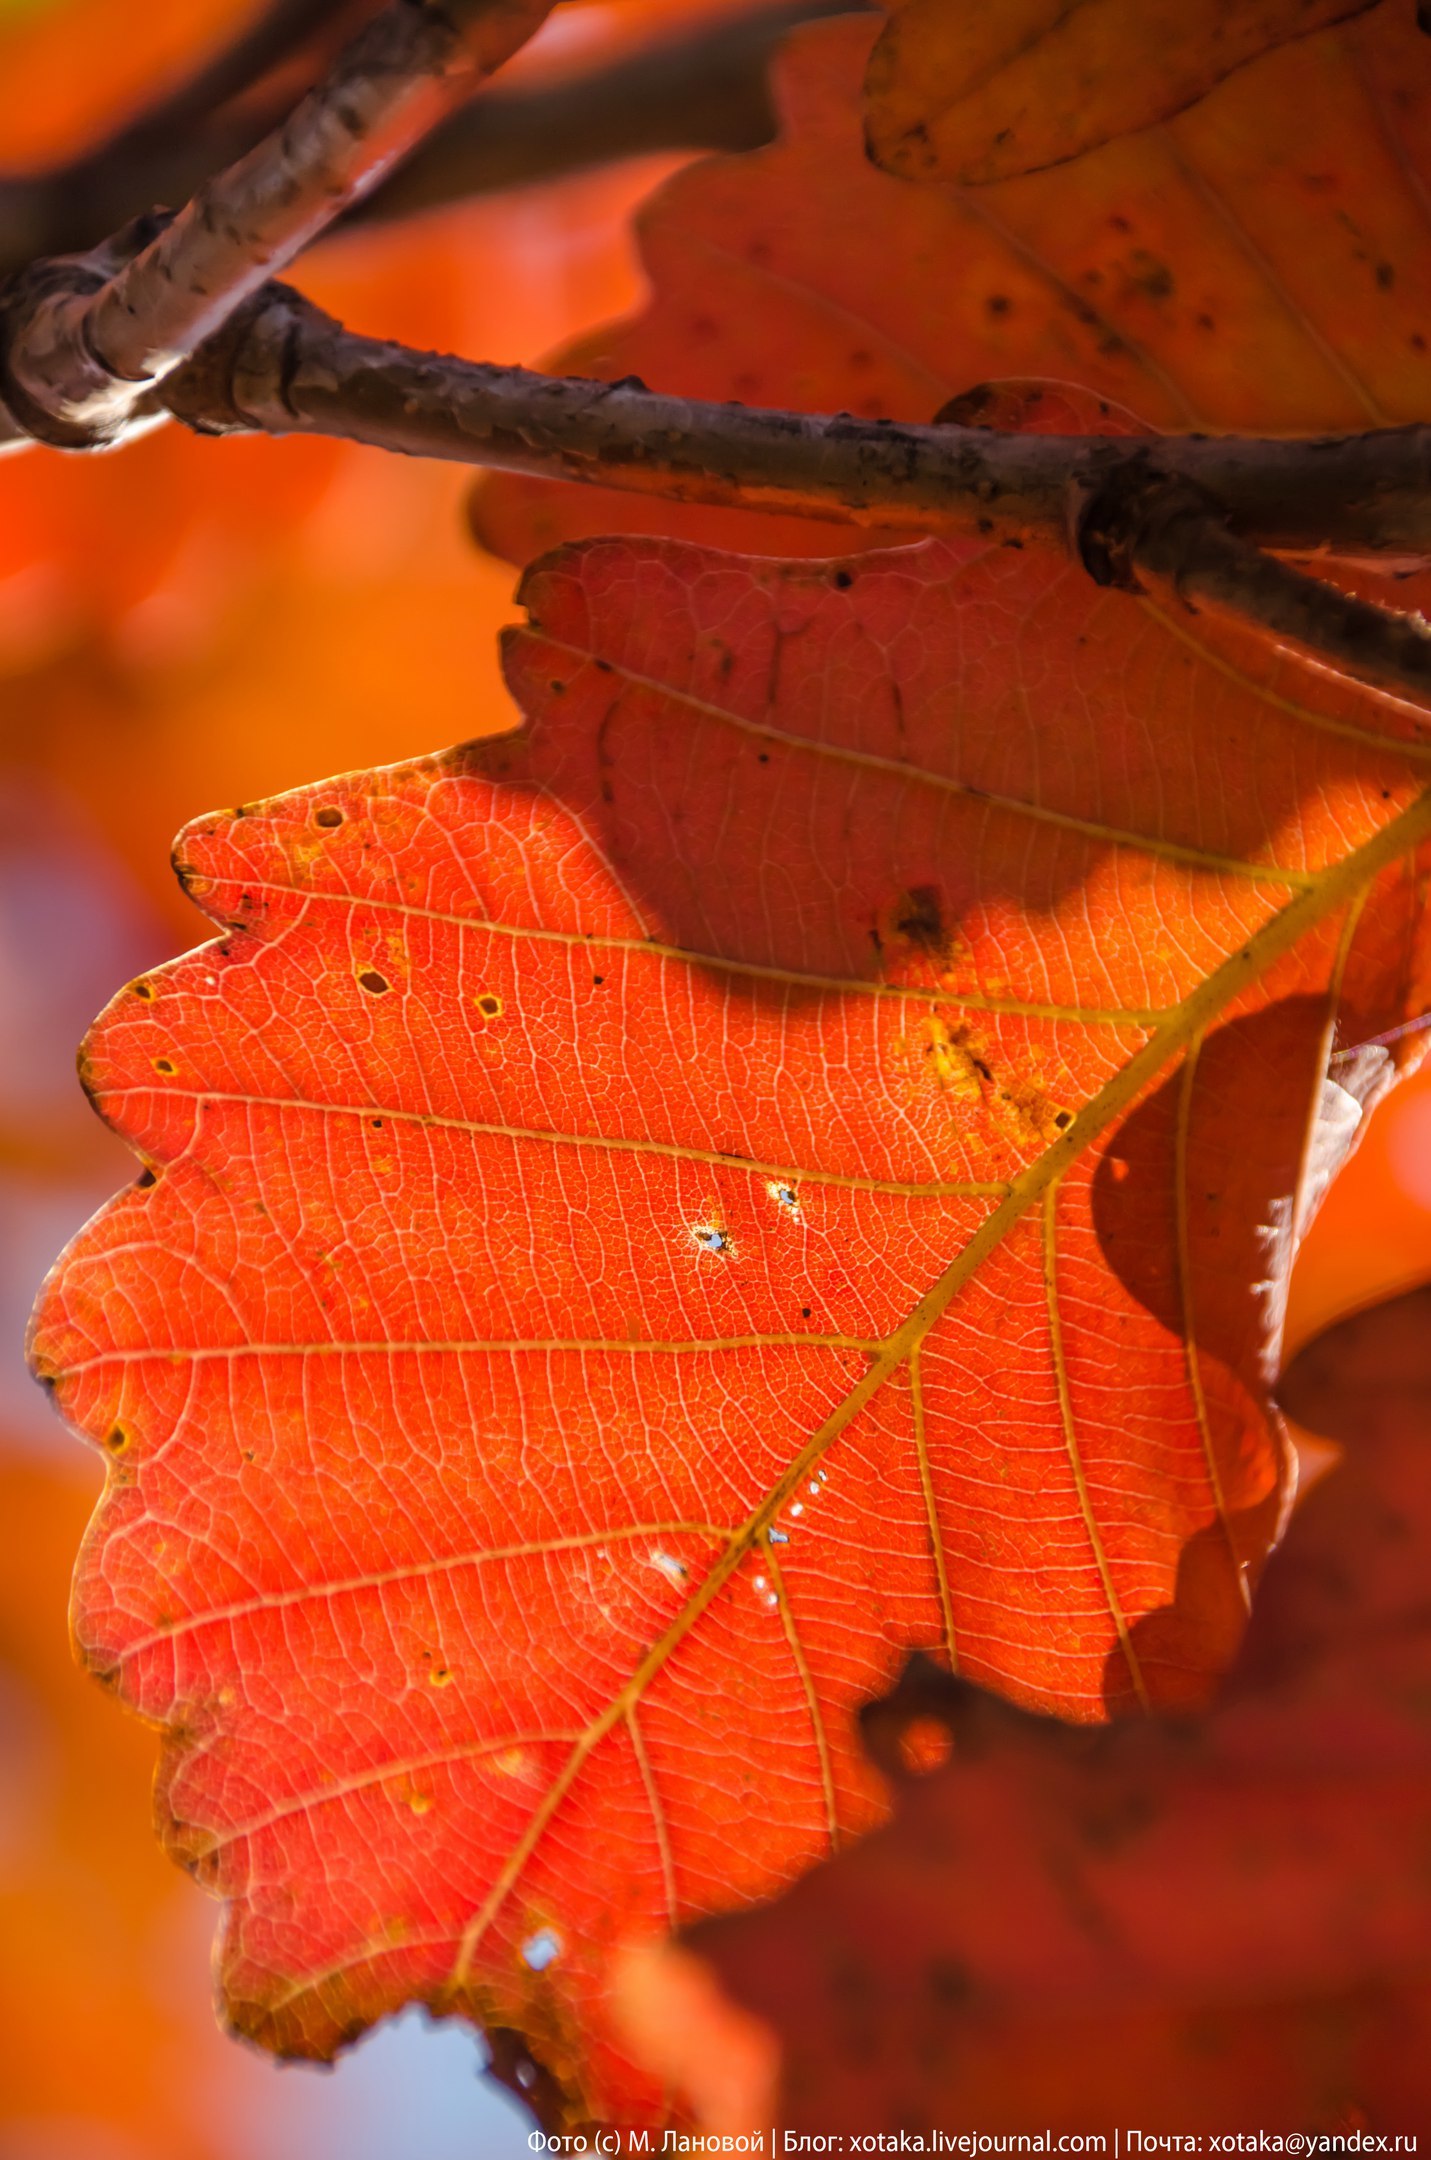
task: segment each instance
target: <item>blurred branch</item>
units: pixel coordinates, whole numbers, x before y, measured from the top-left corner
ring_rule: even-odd
[[[331,54],[320,49],[353,25],[356,0],[273,0],[257,17],[103,141],[69,163],[35,173],[0,174],[0,270],[13,272],[37,257],[81,252],[158,203],[183,202],[212,172],[249,150],[293,102],[292,94],[237,112],[224,110],[250,98],[264,79],[309,55],[313,75]]]
[[[494,91],[448,120],[354,211],[359,218],[392,219],[458,200],[561,177],[628,157],[661,152],[752,149],[772,139],[777,124],[766,81],[772,54],[789,28],[831,13],[863,11],[868,0],[778,0],[670,32],[613,59],[597,61],[529,89]],[[241,39],[93,152],[50,172],[0,176],[0,272],[17,270],[37,257],[80,252],[155,204],[183,202],[216,170],[239,159],[281,118],[287,102],[246,96],[276,67],[309,52],[317,69],[316,32],[340,26],[353,15],[353,0],[282,0]]]
[[[398,218],[448,202],[554,179],[632,156],[685,150],[738,151],[757,148],[773,139],[777,122],[766,79],[773,54],[788,31],[804,22],[839,13],[864,12],[869,0],[780,0],[670,34],[599,65],[526,90],[496,88],[440,128],[356,213],[360,220]]]
[[[389,0],[279,128],[203,187],[150,238],[131,229],[135,250],[116,268],[121,241],[89,257],[39,263],[13,281],[6,296],[3,402],[25,431],[64,447],[92,447],[118,439],[157,383],[218,329],[242,303],[365,193],[515,50],[541,22],[552,0]]]

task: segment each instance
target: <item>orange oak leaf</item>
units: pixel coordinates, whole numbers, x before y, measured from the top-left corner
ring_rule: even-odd
[[[220,1968],[230,2017],[278,2050],[321,2055],[409,1997],[477,2016],[540,2085],[550,2121],[660,2119],[661,2089],[633,2071],[608,2021],[611,1957],[627,1942],[770,1891],[883,1812],[852,1714],[920,1646],[1022,1703],[1079,1718],[1200,1697],[1231,1654],[1282,1503],[1281,1451],[1265,1388],[1291,1249],[1320,1184],[1412,1036],[1352,1054],[1426,1002],[1423,915],[1431,747],[1422,718],[1155,597],[1097,591],[1059,555],[940,542],[812,566],[618,540],[568,550],[530,574],[508,671],[531,728],[409,766],[335,780],[189,828],[180,873],[224,935],[121,992],[86,1044],[86,1085],[149,1167],[73,1244],[41,1300],[33,1355],[69,1420],[109,1452],[109,1486],[80,1566],[76,1627],[88,1662],[167,1735],[159,1798],[170,1848],[230,1904]]]
[[[896,2132],[955,2122],[965,2131],[1084,2131],[1132,2121],[1196,2132],[1415,2132],[1431,2101],[1431,1911],[1426,1863],[1431,1742],[1431,1642],[1424,1586],[1431,1535],[1431,1292],[1423,1290],[1345,1322],[1304,1352],[1288,1376],[1287,1405],[1309,1425],[1346,1443],[1345,1461],[1304,1500],[1266,1576],[1238,1668],[1211,1719],[1117,1727],[1096,1737],[1021,1713],[920,1664],[867,1720],[872,1749],[896,1787],[894,1824],[807,1877],[774,1906],[695,1929],[687,1949],[646,1954],[626,1976],[632,2022],[650,2059],[702,2096],[701,2120],[717,2130],[766,2129],[778,2108],[791,2132]],[[735,2034],[735,2077],[715,2082],[709,2043]]]
[[[1172,0],[1013,0],[991,10],[972,0],[898,0],[872,56],[867,81],[868,140],[876,162],[906,178],[986,183],[1061,163],[1122,134],[1165,120],[1194,104],[1224,78],[1273,47],[1365,11],[1375,0]]]
[[[1417,33],[1413,9],[1382,6],[1350,23],[1290,43],[1239,71],[1171,124],[1111,143],[1064,168],[972,190],[908,184],[877,170],[865,156],[858,105],[873,29],[857,17],[795,32],[776,75],[782,137],[766,151],[698,163],[667,183],[637,223],[653,297],[645,313],[565,349],[555,366],[604,379],[637,374],[655,389],[710,399],[924,422],[970,386],[1006,376],[1053,378],[1110,397],[1156,427],[1298,434],[1421,420],[1431,403],[1425,297],[1431,290],[1431,40]],[[499,475],[475,491],[473,525],[482,544],[518,563],[561,540],[617,531],[655,531],[782,555],[837,553],[881,538],[825,523],[658,502],[651,498]]]

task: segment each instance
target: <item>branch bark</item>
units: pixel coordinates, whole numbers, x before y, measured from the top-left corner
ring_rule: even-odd
[[[351,333],[287,288],[274,287],[161,393],[169,410],[198,430],[335,435],[395,452],[553,477],[683,501],[723,504],[920,533],[937,529],[1068,538],[1073,508],[1096,497],[1117,474],[1176,475],[1199,487],[1244,538],[1286,553],[1328,552],[1398,566],[1431,559],[1431,428],[1418,426],[1306,441],[1192,437],[1130,438],[1006,434],[972,426],[920,426],[708,403],[651,392],[632,377],[616,383],[561,378],[419,352]]]
[[[105,139],[70,162],[47,170],[0,174],[0,271],[11,275],[35,259],[84,251],[157,203],[183,202],[216,168],[233,162],[284,116],[294,100],[291,87],[280,103],[263,100],[263,110],[249,110],[250,95],[264,78],[316,47],[323,31],[340,33],[353,12],[354,0],[271,0],[271,5],[241,27],[230,43],[211,53]],[[244,101],[245,111],[223,115],[237,101]]]
[[[867,0],[777,0],[661,37],[604,63],[527,89],[499,87],[447,122],[354,214],[362,222],[397,218],[457,200],[552,180],[627,157],[674,151],[740,151],[758,148],[773,139],[777,122],[767,83],[770,62],[784,35],[802,23],[829,15],[867,11]]]
[[[10,331],[3,400],[27,431],[72,447],[115,439],[153,385],[171,372],[255,292],[377,181],[528,37],[548,11],[550,0],[390,0],[280,128],[209,183],[118,271],[96,287],[92,263],[79,263],[66,291],[54,265],[42,265],[39,287],[21,280],[9,299]]]
[[[1208,493],[1185,477],[1132,469],[1111,475],[1076,523],[1077,552],[1096,582],[1135,592],[1143,590],[1143,573],[1166,584],[1194,612],[1205,606],[1234,616],[1317,656],[1338,672],[1384,690],[1431,703],[1431,625],[1420,615],[1387,609],[1345,593],[1270,555],[1231,528],[1225,511]]]
[[[1167,580],[1188,604],[1220,607],[1363,681],[1431,702],[1431,629],[1422,619],[1356,600],[1264,552],[1333,552],[1376,560],[1431,560],[1431,427],[1307,441],[1018,435],[962,426],[914,426],[705,403],[653,393],[631,377],[616,384],[557,378],[422,353],[352,334],[286,287],[271,287],[162,392],[169,411],[201,431],[311,432],[343,437],[397,452],[574,480],[667,498],[792,513],[916,533],[955,529],[1008,538],[1036,535],[1070,544],[1098,581],[1140,590],[1139,571]]]
[[[636,49],[526,88],[495,87],[479,101],[451,116],[343,220],[389,220],[516,186],[541,183],[628,157],[662,152],[751,150],[772,139],[776,122],[766,80],[772,53],[790,27],[824,15],[862,10],[865,0],[778,0],[663,35]],[[281,116],[269,97],[222,112],[223,98],[204,94],[226,88],[232,101],[252,55],[224,55],[92,154],[51,172],[0,177],[0,271],[16,271],[35,258],[79,252],[154,204],[183,202],[216,170],[240,159]],[[288,16],[293,34],[332,18],[334,0],[282,0],[249,35],[260,59],[279,46],[276,18]],[[290,59],[291,45],[274,56]]]

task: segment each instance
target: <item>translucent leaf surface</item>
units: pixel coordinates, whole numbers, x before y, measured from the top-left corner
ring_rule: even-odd
[[[1231,1654],[1280,1506],[1280,1452],[1264,1389],[1290,1248],[1319,1179],[1392,1069],[1387,1050],[1326,1062],[1425,1004],[1419,847],[1431,824],[1423,722],[1155,598],[1097,592],[1058,556],[939,544],[805,567],[615,539],[564,553],[529,577],[508,671],[533,727],[405,768],[348,776],[189,829],[180,871],[224,936],[121,992],[87,1044],[86,1084],[151,1167],[73,1245],[42,1301],[34,1354],[67,1416],[110,1454],[110,1485],[81,1565],[76,1622],[87,1659],[167,1735],[160,1799],[171,1848],[231,1904],[221,1968],[232,2017],[270,2046],[319,2055],[410,1996],[473,2014],[533,2052],[551,2119],[660,2116],[661,2092],[629,2067],[607,2024],[609,1960],[629,1940],[767,1892],[882,1813],[851,1715],[921,1645],[1021,1703],[1082,1719],[1201,1696]]]
[[[907,178],[985,183],[1056,165],[1121,135],[1169,118],[1194,104],[1226,76],[1279,45],[1365,11],[1374,0],[1118,0],[1012,0],[992,9],[973,0],[903,0],[875,49],[867,82],[869,147],[878,164]]]
[[[1389,6],[1266,55],[1168,125],[1113,142],[1064,168],[976,189],[916,186],[879,172],[865,156],[858,102],[873,31],[861,18],[815,25],[792,37],[777,80],[783,135],[768,151],[700,163],[669,182],[640,219],[639,237],[654,296],[643,314],[564,351],[555,366],[610,379],[634,373],[658,389],[704,398],[923,421],[970,387],[1010,375],[1073,383],[1119,402],[1155,427],[1297,434],[1419,421],[1431,407],[1426,318],[1431,285],[1431,40],[1417,32],[1413,9]],[[855,544],[848,529],[500,476],[477,489],[474,526],[485,545],[519,563],[562,539],[613,531],[658,531],[771,553],[835,553]]]
[[[1241,1662],[1216,1713],[1204,1723],[1116,1729],[1090,1749],[1084,1736],[916,1672],[870,1720],[871,1739],[899,1789],[895,1823],[763,1911],[696,1931],[703,1969],[682,1958],[632,1969],[633,1997],[653,2058],[711,2101],[704,2119],[725,2133],[766,2128],[778,2106],[791,2132],[879,2132],[955,2119],[972,2131],[1079,2131],[1125,2110],[1196,2132],[1265,2133],[1273,2119],[1323,2133],[1406,2134],[1431,2100],[1431,1996],[1426,1983],[1426,1784],[1431,1761],[1425,1573],[1431,1514],[1425,1427],[1431,1400],[1431,1293],[1423,1290],[1343,1324],[1303,1353],[1289,1376],[1288,1409],[1346,1444],[1346,1459],[1303,1502],[1266,1576]],[[717,2096],[711,2042],[740,2027],[754,2010],[783,2055],[783,2094],[768,2089],[770,2046],[743,2030],[744,2077]]]

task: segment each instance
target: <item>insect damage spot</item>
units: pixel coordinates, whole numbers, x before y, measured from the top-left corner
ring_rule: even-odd
[[[173,1076],[178,1068],[170,1058],[161,1056],[153,1059],[152,1063],[155,1070],[164,1076]]]
[[[374,995],[382,995],[387,993],[390,987],[386,978],[376,971],[371,969],[361,972],[358,976],[359,985],[366,991]]]
[[[1073,1113],[1054,1103],[1034,1078],[1011,1075],[1001,1070],[989,1040],[966,1021],[951,1024],[935,1013],[926,1020],[915,1045],[924,1069],[941,1092],[957,1105],[985,1109],[1000,1132],[1021,1150],[1044,1146],[1073,1122]]]
[[[344,821],[343,811],[329,805],[316,811],[314,821],[320,827],[331,829],[341,826]]]
[[[871,931],[872,942],[884,963],[884,973],[897,975],[911,965],[922,975],[931,967],[941,976],[948,976],[963,954],[962,941],[948,919],[945,901],[939,889],[931,884],[919,884],[898,893],[882,908]]]
[[[486,1019],[494,1019],[500,1017],[504,1009],[503,999],[491,993],[484,993],[477,996],[474,1001],[477,1011]]]
[[[705,1251],[715,1254],[728,1250],[729,1241],[723,1228],[712,1224],[691,1225],[690,1233],[695,1242]]]

